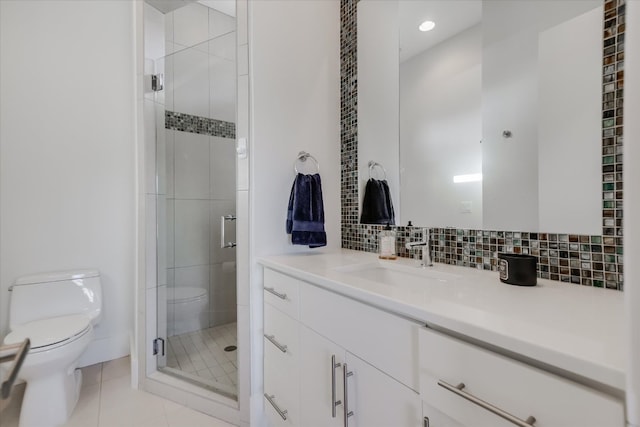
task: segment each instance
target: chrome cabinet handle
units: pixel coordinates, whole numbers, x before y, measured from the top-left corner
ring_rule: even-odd
[[[348,400],[348,378],[352,376],[353,372],[348,371],[347,363],[345,362],[343,365],[343,373],[344,395],[344,427],[348,427],[348,418],[354,415],[353,411],[349,411]]]
[[[270,335],[264,334],[264,337],[277,347],[281,352],[286,353],[288,349],[287,345],[280,344],[277,340],[276,340],[274,335]]]
[[[277,292],[274,287],[264,287],[264,291],[265,290],[270,293],[283,300],[286,300],[287,296],[286,294]]]
[[[341,363],[335,363],[336,356],[332,354],[331,362],[332,394],[331,400],[332,402],[332,418],[336,418],[336,407],[342,404],[341,400],[336,400],[336,377],[335,370],[341,367]]]
[[[225,222],[228,221],[232,221],[236,220],[236,216],[232,215],[227,215],[225,216],[221,216],[221,248],[231,248],[236,247],[236,243],[234,242],[226,242],[225,235]]]
[[[455,394],[468,400],[473,403],[514,424],[520,427],[532,427],[536,421],[535,417],[529,416],[525,421],[489,403],[463,390],[465,387],[465,383],[459,383],[456,387],[442,380],[438,380],[438,385]]]
[[[281,417],[283,420],[287,420],[287,416],[288,412],[285,408],[285,410],[280,409],[278,405],[274,402],[275,396],[273,395],[269,395],[266,393],[264,393],[264,396],[274,408]]]

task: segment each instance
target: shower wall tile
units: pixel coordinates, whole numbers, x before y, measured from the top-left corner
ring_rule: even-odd
[[[248,42],[248,0],[236,0],[237,31],[237,41],[238,45],[246,45]]]
[[[167,285],[167,270],[168,266],[167,259],[168,252],[167,239],[168,224],[167,223],[167,198],[163,195],[157,195],[156,211],[157,225],[156,229],[157,249],[157,285]]]
[[[144,185],[146,194],[156,194],[156,108],[156,104],[152,100],[146,99],[143,102],[144,123],[145,157],[145,181]]]
[[[199,3],[191,3],[173,11],[173,42],[187,47],[192,46],[207,40],[209,37],[209,19],[208,14],[209,8]]]
[[[164,107],[160,104],[156,103],[155,116],[156,127],[155,132],[156,137],[155,146],[155,159],[149,159],[148,165],[153,168],[156,176],[155,183],[157,194],[166,194],[167,188],[166,148],[165,113]]]
[[[248,75],[248,45],[242,45],[238,46],[238,50],[237,54],[238,56],[237,61],[238,71],[238,75]]]
[[[235,62],[236,56],[236,36],[235,32],[231,32],[220,36],[209,41],[209,54],[217,58],[226,60],[231,62]]]
[[[208,53],[193,49],[186,49],[173,54],[173,73],[172,77],[173,107],[172,109],[179,112],[204,117],[209,117],[209,57]]]
[[[145,298],[145,317],[146,315],[145,324],[148,325],[157,325],[157,307],[158,303],[157,296],[157,287],[154,286],[146,289]],[[146,375],[150,374],[156,371],[157,367],[157,360],[155,356],[153,356],[153,340],[149,339],[145,341],[147,347],[145,353],[147,355],[146,364]]]
[[[209,113],[208,117],[214,118],[218,120],[235,123],[236,119],[236,76],[235,61],[230,60],[210,55],[209,60]]]
[[[209,9],[209,39],[215,38],[233,31],[236,29],[236,18],[228,15],[224,13],[218,11],[214,9]]]
[[[165,13],[164,24],[165,22],[164,36],[165,42],[173,42],[174,38],[174,13]],[[167,55],[168,54],[172,52],[166,51]]]
[[[145,2],[144,5],[144,53],[145,57],[154,60],[165,56],[165,34],[165,15]]]
[[[166,253],[166,258],[167,268],[170,269],[175,266],[175,200],[167,198],[166,203],[166,244],[167,248]],[[167,282],[170,282],[170,277],[167,277]]]
[[[151,242],[156,241],[156,228],[157,230],[156,210],[157,196],[153,195],[147,194],[145,198],[145,235],[146,241]],[[151,288],[157,286],[157,260],[155,251],[146,251],[145,269],[146,284],[146,288]]]
[[[174,166],[175,130],[165,129],[165,162],[163,163],[159,162],[159,167],[164,168],[165,179],[166,183],[165,193],[169,198],[173,198],[175,193],[174,188],[175,190],[174,179],[175,179]]]
[[[174,95],[173,86],[174,78],[174,64],[175,60],[174,55],[169,55],[164,58],[164,77],[165,83],[163,93],[164,91],[164,104],[166,109],[170,111],[174,111]],[[167,52],[170,53],[174,52],[170,48],[171,43],[167,43]]]
[[[236,186],[236,169],[235,165],[236,161],[235,141],[231,139],[211,136],[210,139],[211,143],[210,147],[211,163],[210,186],[211,192],[211,199],[218,200],[235,200]]]
[[[244,106],[240,104],[238,108],[237,126],[238,138],[244,138],[248,146],[247,149],[249,151],[250,144],[249,137],[249,109],[248,105]],[[252,154],[248,151],[248,155],[245,159],[237,158],[237,190],[249,190],[249,158]],[[248,75],[243,75],[238,77],[238,100],[249,100],[249,80]]]
[[[248,191],[238,191],[236,204],[237,208],[236,233],[236,237],[239,244],[236,248],[236,261],[239,266],[248,266],[249,260],[249,249],[248,244],[242,244],[249,242],[249,220],[248,216],[249,208],[249,196]],[[237,299],[239,305],[249,305],[249,268],[242,268],[237,268]]]
[[[209,136],[192,133],[182,132],[176,132],[174,136],[175,140],[174,145],[174,171],[175,197],[179,199],[208,199],[210,192],[210,149]]]
[[[236,215],[236,205],[235,200],[217,200],[211,201],[211,225],[210,244],[211,248],[210,263],[213,264],[229,261],[236,261],[236,248],[221,248],[221,216]],[[236,242],[236,225],[235,221],[225,221],[225,240],[228,242]]]
[[[216,326],[236,321],[236,271],[235,262],[225,262],[227,263],[215,264],[211,266],[210,300],[209,298],[210,308],[210,326]]]
[[[175,287],[195,287],[209,290],[210,276],[210,269],[209,265],[197,265],[199,266],[181,267],[175,268]]]
[[[175,266],[180,267],[209,264],[210,228],[210,201],[206,200],[181,200],[175,199]]]

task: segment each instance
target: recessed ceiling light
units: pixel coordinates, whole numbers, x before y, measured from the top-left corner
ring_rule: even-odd
[[[432,30],[435,26],[435,22],[431,21],[425,21],[419,26],[419,30],[424,32]]]

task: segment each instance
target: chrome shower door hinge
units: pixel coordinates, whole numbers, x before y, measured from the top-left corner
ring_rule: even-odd
[[[164,83],[163,74],[154,74],[156,75],[151,75],[151,87],[153,91],[159,91],[163,90],[164,85],[162,84]]]
[[[161,350],[161,357],[165,355],[165,340],[162,338],[157,338],[153,340],[153,355],[157,355]],[[160,348],[161,345],[161,349]]]

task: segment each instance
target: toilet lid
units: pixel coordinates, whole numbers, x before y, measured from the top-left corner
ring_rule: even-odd
[[[168,300],[170,303],[183,302],[191,300],[200,298],[207,295],[207,291],[203,288],[191,287],[177,287],[167,293],[169,294]]]
[[[4,338],[4,344],[13,344],[21,342],[26,338],[30,339],[32,349],[53,345],[70,339],[84,332],[90,325],[90,320],[88,316],[81,314],[72,315],[43,319],[26,323],[18,326]]]

